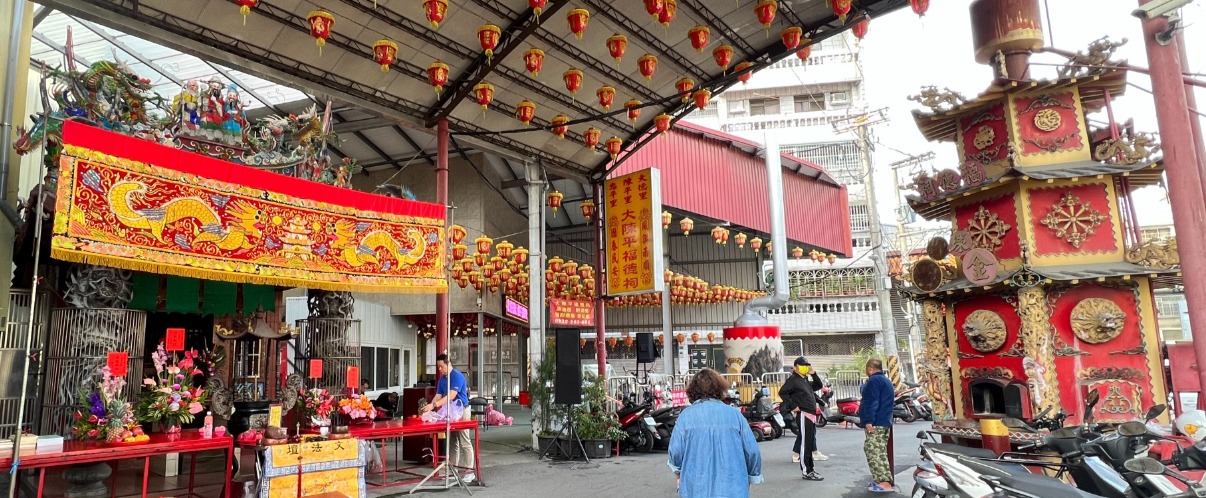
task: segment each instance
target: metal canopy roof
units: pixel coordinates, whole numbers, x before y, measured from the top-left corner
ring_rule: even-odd
[[[124,0],[38,0],[79,20],[106,26],[180,50],[216,65],[235,68],[230,79],[244,81],[245,73],[365,108],[399,124],[394,133],[410,138],[400,129],[426,127],[445,116],[459,142],[517,158],[538,160],[558,174],[583,180],[600,177],[652,138],[653,118],[663,112],[681,119],[692,107],[677,98],[674,82],[683,77],[693,78],[697,86],[718,93],[736,82],[735,74],[723,72],[712,60],[711,49],[724,43],[734,47],[733,62],[752,61],[760,68],[789,55],[777,36],[784,27],[800,26],[813,44],[848,28],[859,16],[853,15],[842,25],[824,1],[780,0],[777,18],[767,33],[756,19],[753,0],[678,0],[677,18],[666,28],[646,14],[642,2],[630,1],[614,5],[601,0],[551,1],[537,22],[525,0],[451,0],[446,18],[438,29],[431,29],[417,0],[371,0],[261,0],[244,23],[234,0],[154,1]],[[582,146],[580,133],[591,125],[602,130],[603,139],[614,135],[624,139],[624,150],[617,162]],[[309,31],[306,14],[320,7],[337,18],[321,56]],[[385,37],[399,44],[397,59],[390,72],[382,72],[370,56],[373,42]],[[503,34],[492,61],[487,61],[477,41],[477,29],[488,22],[501,27]],[[907,0],[856,0],[854,12],[876,17],[907,5]],[[448,85],[438,98],[428,82],[425,68],[437,59],[451,66]],[[526,98],[538,105],[532,131],[516,133],[515,105]],[[592,13],[584,39],[578,41],[570,32],[564,15],[575,7]],[[477,81],[490,82],[497,90],[488,112],[466,98]],[[531,46],[546,51],[545,65],[537,78],[526,73],[521,54]],[[618,66],[609,56],[604,40],[615,33],[628,36],[628,50]],[[701,53],[690,45],[686,32],[696,24],[711,28],[711,44]],[[541,129],[558,113],[575,120],[565,141]],[[594,96],[595,90],[607,84],[618,91],[611,113],[604,116]],[[571,67],[584,71],[582,88],[575,97],[565,89],[560,75]],[[636,61],[645,52],[659,57],[658,70],[649,82],[640,75]],[[623,103],[633,98],[646,105],[635,125],[627,121]],[[169,79],[186,79],[170,69],[150,68]]]

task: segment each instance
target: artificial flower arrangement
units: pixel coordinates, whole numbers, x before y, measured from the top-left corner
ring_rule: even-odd
[[[81,440],[104,441],[112,443],[122,442],[131,443],[148,441],[149,437],[145,435],[135,420],[135,415],[130,403],[119,399],[120,393],[125,384],[125,378],[114,376],[107,365],[101,369],[101,377],[92,391],[82,391],[80,396],[88,411],[76,411],[73,416],[72,437]]]
[[[311,389],[301,389],[298,402],[305,415],[310,419],[311,425],[321,427],[330,425],[330,417],[335,407],[335,400],[326,389],[313,388]]]
[[[213,361],[199,361],[208,357],[207,353],[199,353],[194,350],[186,351],[181,359],[177,361],[174,354],[170,355],[165,351],[164,345],[160,343],[158,349],[151,355],[156,372],[154,378],[145,378],[143,384],[150,390],[144,392],[140,398],[137,410],[137,420],[144,422],[159,422],[167,427],[167,433],[178,433],[181,425],[192,422],[195,416],[203,411],[208,400],[209,393],[200,387],[193,384],[195,377],[204,374],[199,365],[214,369]]]
[[[371,422],[376,416],[376,410],[371,401],[367,395],[361,395],[357,396],[351,396],[339,401],[339,411],[351,421],[354,423],[358,422],[362,423],[366,422]]]

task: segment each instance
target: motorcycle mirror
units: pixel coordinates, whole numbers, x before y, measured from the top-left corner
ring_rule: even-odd
[[[918,432],[916,437],[919,439],[925,439],[928,437],[928,433],[924,430]]]
[[[1085,402],[1086,409],[1086,413],[1091,412],[1093,407],[1099,402],[1100,398],[1100,392],[1094,388],[1086,397]]]
[[[1080,429],[1077,427],[1064,427],[1056,430],[1050,433],[1051,437],[1058,439],[1075,439],[1080,437]]]
[[[1147,433],[1147,428],[1144,423],[1136,421],[1130,421],[1132,422],[1127,422],[1119,426],[1116,431],[1120,436],[1131,437],[1141,436]]]
[[[1124,468],[1132,472],[1150,475],[1159,475],[1165,473],[1166,467],[1157,460],[1148,457],[1132,458],[1124,463]]]
[[[1006,417],[1001,419],[1002,424],[1011,429],[1023,429],[1028,428],[1026,424],[1021,420],[1016,418]]]
[[[1158,417],[1166,411],[1167,407],[1165,404],[1159,404],[1153,406],[1146,412],[1144,420],[1146,421],[1150,421]]]

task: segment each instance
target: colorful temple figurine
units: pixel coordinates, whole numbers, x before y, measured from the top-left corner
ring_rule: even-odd
[[[1092,411],[1096,422],[1117,423],[1139,419],[1149,407],[1166,402],[1167,390],[1153,292],[1156,287],[1180,284],[1180,265],[1174,240],[1143,240],[1131,196],[1136,189],[1161,183],[1163,165],[1151,156],[1158,148],[1151,136],[1122,131],[1109,107],[1127,88],[1127,65],[1109,60],[1118,44],[1096,41],[1087,54],[1068,52],[1072,58],[1055,79],[1032,78],[1029,54],[1044,47],[1038,0],[977,0],[970,5],[977,62],[991,66],[995,76],[987,90],[971,100],[930,86],[911,99],[927,108],[913,112],[917,127],[928,140],[954,143],[960,162],[938,171],[916,171],[907,186],[909,206],[923,218],[950,222],[951,237],[936,237],[899,263],[897,286],[921,304],[924,351],[916,362],[934,404],[936,430],[955,438],[978,438],[978,420],[1005,417],[1033,420],[1045,411],[1070,414],[1068,425],[1083,421],[1085,399],[1095,390],[1102,401]],[[1086,115],[1097,112],[1108,125],[1093,129]],[[1096,62],[1088,66],[1074,57],[1092,57]]]
[[[225,122],[225,106],[223,92],[223,86],[220,80],[215,77],[209,80],[208,85],[204,93],[201,103],[201,120],[203,128],[210,130],[222,130]]]
[[[224,116],[223,129],[225,133],[232,136],[241,138],[244,126],[247,124],[246,118],[243,111],[243,107],[237,87],[231,83],[227,89],[224,105]]]
[[[191,131],[196,130],[201,124],[201,107],[202,93],[198,81],[194,79],[188,81],[182,91],[174,98],[173,107],[179,117],[181,126],[185,129]]]

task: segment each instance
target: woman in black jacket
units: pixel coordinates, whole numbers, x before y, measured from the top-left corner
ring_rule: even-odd
[[[816,375],[811,375],[811,365],[805,357],[799,357],[794,362],[793,373],[785,382],[778,392],[784,404],[792,408],[795,415],[794,419],[801,427],[793,448],[793,459],[800,462],[802,475],[805,480],[819,481],[824,479],[814,469],[814,460],[813,455],[816,450],[816,427],[814,422],[819,410],[816,400],[815,391],[824,387]]]

